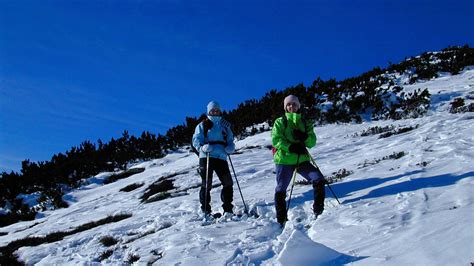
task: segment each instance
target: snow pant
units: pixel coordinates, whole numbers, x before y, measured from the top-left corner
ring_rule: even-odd
[[[286,197],[286,191],[291,181],[291,179],[296,168],[296,165],[282,165],[276,164],[276,177],[277,185],[275,189],[275,204],[277,219],[278,223],[283,223],[287,220]],[[313,195],[314,199],[313,206],[313,212],[318,215],[322,213],[324,209],[325,190],[324,185],[325,180],[320,171],[309,162],[303,162],[298,166],[297,172],[306,179],[312,183],[313,187]]]
[[[209,170],[208,175],[207,192],[206,189],[207,159],[208,158],[200,158],[199,162],[201,179],[202,179],[199,197],[201,205],[201,210],[204,212],[209,213],[211,212],[211,208],[210,204],[211,200],[210,192],[212,188],[212,184],[213,172],[215,171],[222,185],[221,195],[222,205],[224,212],[232,212],[233,208],[232,202],[233,200],[233,182],[228,165],[226,160],[219,159],[215,158],[209,158]]]

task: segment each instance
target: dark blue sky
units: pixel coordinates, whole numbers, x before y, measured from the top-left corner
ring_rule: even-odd
[[[104,1],[26,1],[0,0],[0,170],[19,170],[21,161],[28,158],[34,161],[50,159],[52,155],[78,145],[84,140],[108,140],[112,137],[120,137],[124,129],[137,136],[146,130],[155,133],[165,133],[168,128],[184,122],[185,116],[200,116],[209,100],[215,99],[228,111],[244,100],[262,97],[269,89],[282,89],[299,83],[310,84],[317,77],[342,79],[358,75],[377,66],[386,67],[390,61],[396,63],[409,56],[442,49],[450,45],[474,45],[474,1],[329,1]]]

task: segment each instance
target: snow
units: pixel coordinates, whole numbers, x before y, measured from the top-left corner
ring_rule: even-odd
[[[244,216],[240,221],[220,220],[204,227],[199,214],[197,160],[195,155],[182,150],[162,158],[133,165],[145,168],[143,172],[104,186],[102,180],[112,173],[103,173],[89,180],[91,184],[70,192],[65,197],[71,207],[41,213],[41,218],[0,228],[0,247],[15,240],[33,236],[44,236],[57,231],[66,232],[84,224],[118,214],[133,214],[129,218],[70,235],[59,241],[18,249],[16,255],[29,265],[124,265],[135,255],[137,264],[174,265],[460,265],[468,265],[474,261],[474,209],[473,205],[474,185],[474,113],[451,114],[447,110],[453,98],[466,96],[474,90],[474,70],[469,68],[458,75],[446,76],[405,87],[408,91],[427,87],[432,95],[432,107],[428,115],[422,118],[394,121],[375,121],[358,124],[327,125],[315,127],[319,143],[310,151],[323,173],[327,176],[342,169],[354,172],[331,186],[342,204],[338,204],[330,191],[326,190],[325,212],[315,221],[311,217],[312,186],[295,185],[287,226],[281,231],[275,219],[273,195],[275,184],[274,166],[271,151],[267,148],[271,143],[270,132],[265,132],[237,141],[236,146],[240,153],[231,157],[244,198],[249,208],[258,212],[258,218]],[[173,174],[174,187],[187,190],[176,197],[150,203],[142,203],[140,198],[153,182]],[[375,126],[384,127],[390,125],[416,128],[411,131],[385,138],[374,135],[362,137],[361,132]],[[220,186],[212,190],[212,206],[214,211],[221,211]],[[243,204],[236,185],[234,185],[235,212],[243,213]],[[110,247],[105,246],[99,241],[106,236],[115,238],[118,242]],[[120,192],[121,188],[134,183],[144,184],[131,192]],[[380,159],[403,151],[406,155],[398,159]],[[98,259],[108,249],[112,254],[102,260]],[[218,185],[218,178],[214,176],[214,183]]]
[[[350,262],[355,260],[350,256],[344,255],[321,244],[313,241],[307,234],[299,230],[294,230],[290,237],[286,242],[282,251],[276,260],[283,265],[315,265],[315,263],[322,265],[339,265]],[[298,254],[295,253],[296,250]]]

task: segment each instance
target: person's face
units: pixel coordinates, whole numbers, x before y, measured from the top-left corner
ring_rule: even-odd
[[[286,106],[287,111],[290,113],[294,113],[298,112],[299,108],[297,104],[298,103],[293,102],[289,102]]]
[[[209,111],[209,115],[214,116],[220,116],[222,114],[220,110],[216,108],[214,108]]]

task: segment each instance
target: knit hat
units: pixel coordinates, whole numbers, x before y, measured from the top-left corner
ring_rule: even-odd
[[[218,102],[214,101],[212,101],[208,103],[207,108],[207,114],[209,114],[209,112],[213,109],[219,109],[217,110],[221,111],[221,108]]]
[[[284,110],[287,111],[286,109],[286,105],[291,102],[296,103],[299,109],[301,105],[298,98],[296,96],[292,95],[287,95],[289,96],[285,97],[284,102]]]

